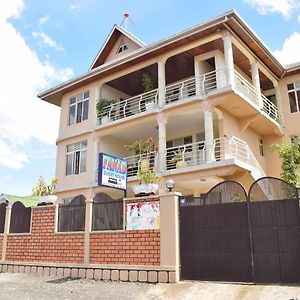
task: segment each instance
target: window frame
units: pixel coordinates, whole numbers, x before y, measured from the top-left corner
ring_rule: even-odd
[[[67,176],[78,175],[83,173],[86,172],[87,160],[87,140],[72,144],[66,146],[66,162],[65,167],[66,165],[65,174]],[[85,152],[85,168],[86,169],[82,170],[82,153]],[[68,157],[71,157],[71,171],[69,174],[68,169]],[[71,148],[70,150],[67,148]]]
[[[88,90],[80,94],[75,96],[70,97],[69,102],[69,111],[68,126],[70,126],[81,123],[87,120],[88,120],[89,110],[89,106],[90,94]],[[71,108],[72,108],[75,107],[74,119],[71,123]],[[84,107],[85,109],[85,103],[89,103],[87,105],[86,119],[84,119],[85,112]],[[79,119],[78,110],[78,106],[81,105],[81,112],[80,117]],[[85,97],[86,94],[88,94],[86,98]],[[73,100],[73,104],[72,102]]]
[[[298,97],[298,92],[300,95],[300,81],[297,81],[287,84],[287,89],[289,101],[290,112],[291,114],[298,113],[300,112],[300,97]],[[291,94],[293,93],[295,100],[296,107],[296,111],[292,112],[291,101],[290,94]],[[292,86],[292,88],[289,87]]]

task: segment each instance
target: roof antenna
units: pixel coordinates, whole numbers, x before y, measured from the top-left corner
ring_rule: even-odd
[[[129,14],[128,13],[124,13],[123,17],[124,17],[120,25],[121,27],[125,21],[125,29],[128,30],[128,20],[130,20],[132,22],[130,18],[129,19]]]

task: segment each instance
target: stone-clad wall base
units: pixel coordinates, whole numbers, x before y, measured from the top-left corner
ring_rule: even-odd
[[[120,268],[114,267],[89,267],[64,265],[54,266],[56,265],[16,264],[10,264],[2,263],[0,266],[0,273],[17,273],[34,274],[43,276],[67,277],[93,279],[96,280],[121,281],[159,283],[176,283],[176,271],[166,268],[166,269],[159,267],[157,269],[140,266],[136,268],[129,266],[127,269],[125,265]]]

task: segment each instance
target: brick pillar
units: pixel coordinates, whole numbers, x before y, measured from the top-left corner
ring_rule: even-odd
[[[160,195],[160,253],[160,265],[167,267],[174,267],[176,271],[176,277],[175,281],[178,282],[179,280],[179,269],[180,263],[179,250],[180,252],[179,245],[179,199],[180,193],[173,192]]]

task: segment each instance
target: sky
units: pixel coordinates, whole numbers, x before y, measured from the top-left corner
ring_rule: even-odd
[[[149,45],[187,28],[203,22],[232,9],[236,10],[269,48],[282,64],[287,64],[300,61],[300,0],[245,0],[229,1],[211,0],[207,1],[191,0],[187,1],[179,0],[54,0],[0,0],[0,85],[1,89],[0,104],[0,193],[20,195],[28,195],[41,174],[48,180],[55,176],[56,149],[55,142],[58,134],[59,118],[59,108],[38,99],[36,95],[40,92],[87,71],[114,24],[122,22],[124,12],[129,13],[128,30]]]

